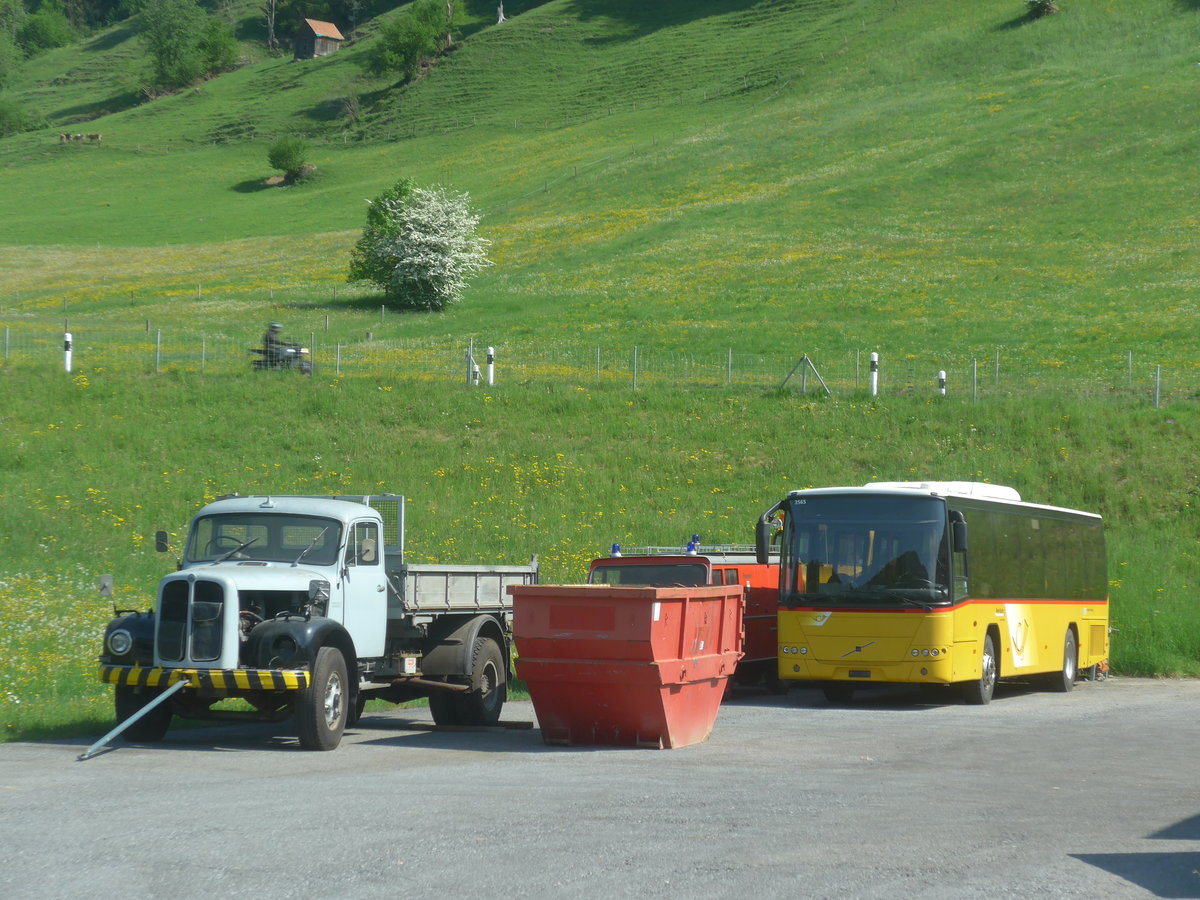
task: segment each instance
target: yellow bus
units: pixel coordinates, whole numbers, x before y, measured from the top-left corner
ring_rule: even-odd
[[[1033,679],[1056,691],[1071,691],[1080,669],[1106,670],[1109,647],[1109,621],[1104,533],[1100,516],[1076,510],[1026,503],[1013,488],[967,482],[879,482],[860,487],[837,487],[794,491],[761,515],[755,532],[758,557],[765,559],[776,539],[780,542],[779,678],[821,683],[831,702],[846,702],[859,685],[887,683],[957,686],[969,703],[988,704],[999,678]]]

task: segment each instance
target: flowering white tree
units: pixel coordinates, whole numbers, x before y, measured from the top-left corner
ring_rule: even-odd
[[[404,308],[438,311],[460,300],[470,275],[491,264],[486,255],[486,247],[491,243],[478,235],[476,229],[481,217],[471,212],[468,194],[450,194],[440,186],[429,189],[417,188],[410,179],[404,179],[370,203],[367,225],[352,251],[349,281],[372,281],[382,288],[389,299]]]

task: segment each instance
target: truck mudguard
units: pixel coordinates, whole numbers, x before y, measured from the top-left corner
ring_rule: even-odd
[[[348,669],[353,673],[356,657],[352,637],[341,624],[331,619],[320,617],[305,618],[297,616],[271,619],[256,625],[250,633],[244,655],[244,665],[260,668],[299,668],[311,665],[319,649],[325,646],[335,647],[342,653]]]
[[[511,658],[505,630],[496,617],[489,615],[479,615],[471,617],[446,617],[438,621],[432,630],[421,666],[424,676],[460,675],[470,670],[472,648],[476,638],[482,635],[493,638],[507,657]],[[507,667],[509,681],[512,675],[510,662]]]

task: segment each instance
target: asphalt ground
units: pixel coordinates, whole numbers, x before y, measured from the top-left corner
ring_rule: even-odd
[[[329,753],[300,751],[289,725],[175,729],[157,746],[122,743],[85,762],[77,757],[93,740],[0,744],[0,898],[255,898],[510,897],[1083,898],[1200,898],[1200,682],[1114,678],[1058,695],[1002,684],[989,707],[934,702],[904,689],[884,689],[834,707],[813,689],[795,689],[785,696],[744,689],[726,698],[708,741],[673,750],[544,745],[530,702],[508,703],[503,718],[519,727],[487,732],[434,731],[424,709],[370,713]]]

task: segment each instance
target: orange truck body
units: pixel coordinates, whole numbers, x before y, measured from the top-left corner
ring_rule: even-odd
[[[622,555],[597,558],[589,565],[588,584],[660,586],[741,585],[745,596],[743,654],[735,675],[736,682],[743,685],[752,685],[764,680],[770,685],[778,685],[777,654],[779,567],[778,562],[758,563],[752,550],[698,547],[695,553],[667,552],[654,548],[654,552],[626,551]]]

